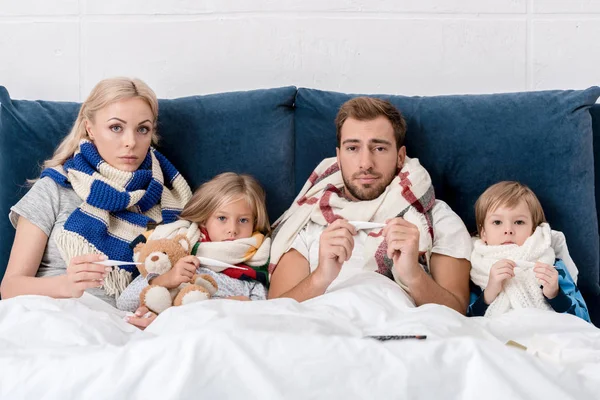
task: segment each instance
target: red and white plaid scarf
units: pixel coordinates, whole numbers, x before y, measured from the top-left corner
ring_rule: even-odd
[[[420,164],[418,160],[406,157],[404,165],[383,193],[377,199],[366,201],[350,201],[343,196],[342,189],[344,185],[336,158],[329,158],[322,161],[313,172],[292,205],[273,225],[274,229],[269,271],[273,272],[282,255],[289,249],[296,237],[309,221],[325,226],[340,218],[351,220],[379,222],[384,223],[388,219],[399,216],[416,225],[420,233],[419,249],[421,254],[420,262],[429,274],[429,262],[433,240],[432,211],[435,201],[435,195],[429,174]],[[382,229],[371,231],[365,244],[365,269],[373,270],[394,279],[392,271],[393,262],[387,256],[387,243],[383,240]],[[406,288],[399,280],[395,279],[405,290]]]

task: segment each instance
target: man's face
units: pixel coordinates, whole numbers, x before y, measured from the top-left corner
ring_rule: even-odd
[[[344,182],[348,197],[354,201],[371,200],[380,196],[396,175],[397,168],[402,168],[407,151],[404,146],[398,151],[396,144],[393,127],[387,118],[381,116],[372,120],[366,121],[360,121],[349,117],[344,123],[341,129],[340,147],[336,149],[337,158]]]

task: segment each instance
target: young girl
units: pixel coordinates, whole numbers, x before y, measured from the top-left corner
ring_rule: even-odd
[[[179,221],[158,227],[148,236],[148,240],[174,237],[179,234],[185,234],[194,244],[192,254],[179,260],[169,272],[159,276],[149,275],[145,278],[138,276],[126,289],[117,300],[117,308],[126,311],[135,311],[139,306],[139,296],[143,289],[151,283],[171,289],[190,281],[194,273],[210,274],[217,283],[219,289],[213,297],[218,298],[231,298],[241,300],[261,300],[266,298],[267,271],[270,248],[270,238],[265,238],[271,231],[265,203],[265,192],[253,177],[229,172],[221,174],[200,186],[182,212]],[[197,256],[207,257],[244,267],[244,270],[230,268],[217,273],[206,266],[201,266]]]
[[[475,204],[476,220],[479,237],[475,242],[471,260],[472,266],[470,279],[484,291],[470,304],[468,314],[472,316],[491,316],[498,315],[517,308],[537,308],[575,315],[589,322],[589,316],[586,304],[564,262],[556,257],[552,244],[552,232],[545,220],[544,212],[539,201],[531,189],[517,182],[503,181],[492,186],[483,193]]]
[[[116,295],[123,289],[115,283],[128,283],[134,268],[126,267],[113,269],[94,263],[107,258],[130,262],[133,254],[129,243],[146,230],[148,223],[168,223],[173,221],[192,195],[189,186],[169,161],[150,146],[158,140],[156,129],[158,110],[158,101],[152,89],[139,79],[111,78],[99,82],[82,105],[72,129],[56,150],[52,158],[44,163],[44,169],[29,191],[11,210],[9,218],[17,230],[7,268],[0,290],[4,299],[25,294],[42,295],[58,298],[81,297],[85,290],[114,306]]]

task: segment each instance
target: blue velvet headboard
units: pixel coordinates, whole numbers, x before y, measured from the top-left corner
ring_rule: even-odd
[[[580,270],[579,284],[592,310],[600,308],[600,246],[598,232],[600,185],[594,185],[600,178],[599,162],[593,156],[600,153],[600,105],[593,105],[600,94],[600,87],[579,91],[550,91],[484,95],[416,97],[381,95],[396,104],[408,121],[407,145],[408,156],[418,157],[431,174],[437,197],[447,201],[464,220],[471,231],[475,231],[473,205],[476,199],[487,186],[500,180],[519,180],[531,186],[540,199],[552,228],[564,231],[572,255]],[[266,188],[270,218],[272,222],[287,208],[312,170],[322,158],[335,155],[335,128],[333,120],[339,106],[354,95],[291,87],[200,96],[160,101],[159,133],[161,137],[159,148],[195,187],[220,172],[229,170],[252,173]],[[3,183],[0,196],[0,278],[7,263],[14,233],[7,216],[10,207],[26,192],[25,179],[39,175],[39,164],[49,157],[60,140],[69,130],[79,106],[75,103],[11,100],[8,91],[0,85],[0,177]]]

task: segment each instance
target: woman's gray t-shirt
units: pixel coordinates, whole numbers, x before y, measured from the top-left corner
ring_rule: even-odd
[[[81,205],[82,200],[73,189],[62,187],[49,177],[44,177],[36,182],[17,204],[12,207],[9,216],[12,225],[16,228],[19,216],[23,217],[41,229],[49,238],[36,276],[41,277],[62,275],[66,273],[66,265],[55,242],[57,235],[67,219],[77,207]],[[115,306],[115,299],[111,296],[107,296],[103,288],[93,288],[85,291]]]

